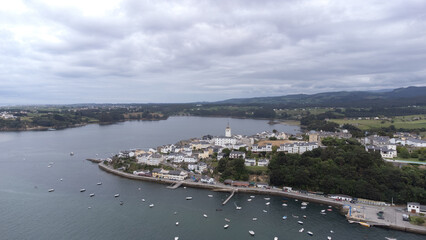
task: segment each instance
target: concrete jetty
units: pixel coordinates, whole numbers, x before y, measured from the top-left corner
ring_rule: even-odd
[[[176,182],[176,183],[172,185],[167,187],[168,189],[172,189],[172,190],[177,188],[181,186],[182,184],[182,182]]]
[[[94,163],[100,163],[104,161],[103,159],[99,159],[89,158],[85,160],[90,161]]]
[[[234,189],[231,194],[222,204],[223,205],[224,205],[233,197],[235,193],[238,189]]]

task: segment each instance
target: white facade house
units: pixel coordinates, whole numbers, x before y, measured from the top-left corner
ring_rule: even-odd
[[[241,158],[243,159],[245,158],[245,154],[244,152],[236,151],[231,151],[229,157],[229,158],[233,158],[233,159],[237,158]]]
[[[256,164],[256,160],[254,159],[245,159],[245,164],[244,162],[245,166],[255,166]]]
[[[407,205],[407,211],[411,213],[420,213],[420,204],[416,202],[408,202]]]
[[[268,166],[269,164],[269,160],[267,159],[259,159],[257,163],[257,166]]]
[[[319,147],[317,143],[315,142],[294,142],[296,143],[291,143],[281,144],[279,149],[276,151],[280,151],[289,153],[302,154],[307,151],[311,151]]]
[[[185,156],[184,158],[184,162],[187,163],[194,163],[198,162],[198,159],[190,156]]]
[[[378,146],[368,145],[366,146],[365,147],[366,151],[371,152],[380,152],[382,158],[392,158],[397,157],[397,154],[396,145]]]
[[[237,141],[235,138],[229,137],[215,137],[214,140],[214,144],[217,146],[223,146],[228,144],[233,145],[235,145]]]
[[[252,147],[252,152],[272,152],[272,144],[269,143],[264,146],[260,146],[256,144],[255,143]]]

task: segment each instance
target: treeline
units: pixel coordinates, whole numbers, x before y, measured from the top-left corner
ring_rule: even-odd
[[[102,123],[102,124],[119,122],[126,120],[154,120],[167,119],[168,115],[163,113],[154,112],[156,106],[150,106],[149,108],[137,107],[116,107],[112,106],[96,107],[81,107],[83,108],[65,107],[51,107],[47,109],[24,109],[26,110],[18,109],[13,110],[9,109],[7,111],[13,114],[16,118],[14,119],[0,119],[0,130],[23,130],[35,128],[53,128],[58,129],[82,125],[89,123]]]
[[[215,173],[219,173],[220,175],[220,181],[222,182],[227,179],[238,180],[247,181],[249,178],[249,173],[244,164],[245,160],[240,158],[236,159],[229,159],[229,155],[230,151],[229,149],[224,149],[223,152],[225,154],[223,158],[218,161],[218,165],[215,169]]]
[[[259,106],[229,105],[221,105],[207,104],[209,105],[183,110],[189,114],[197,116],[221,116],[225,117],[248,118],[253,118],[272,119],[277,117],[275,112],[272,107],[267,105],[263,106],[263,105]]]
[[[339,126],[339,124],[324,120],[327,118],[332,118],[336,116],[332,113],[328,112],[320,114],[316,115],[314,115],[310,114],[302,118],[301,117],[300,123],[309,130],[315,130],[319,131],[320,130],[334,132]]]
[[[405,203],[411,201],[426,203],[426,170],[411,166],[406,166],[399,168],[383,161],[379,153],[369,153],[355,141],[348,141],[341,140],[334,142],[329,142],[330,146],[324,149],[319,148],[301,155],[295,154],[285,154],[280,152],[273,155],[268,168],[270,173],[270,184],[278,186],[291,186],[294,188],[313,191],[319,191],[329,194],[346,194],[354,197],[365,198],[374,200],[390,202],[392,198],[396,203]]]

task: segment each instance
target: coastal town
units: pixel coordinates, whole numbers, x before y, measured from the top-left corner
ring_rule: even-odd
[[[217,172],[218,163],[222,159],[238,159],[244,162],[244,167],[259,170],[258,172],[266,171],[271,159],[271,152],[282,152],[286,154],[301,154],[319,148],[326,148],[322,140],[333,139],[349,139],[353,136],[345,129],[336,132],[314,131],[292,135],[277,131],[263,132],[250,136],[232,134],[231,128],[228,123],[224,136],[214,136],[208,135],[201,137],[148,149],[133,149],[120,152],[111,158],[103,159],[91,159],[92,161],[99,162],[102,169],[115,174],[141,180],[156,181],[169,184],[174,188],[182,185],[186,186],[213,189],[221,191],[280,195],[308,201],[323,203],[336,206],[344,210],[349,221],[371,226],[382,226],[425,234],[426,227],[410,224],[410,218],[421,218],[426,212],[426,207],[416,202],[408,202],[406,206],[395,206],[392,202],[376,201],[347,195],[307,191],[302,189],[295,189],[291,186],[276,187],[269,184],[266,174],[250,174],[247,180],[234,180],[230,178],[223,178],[222,174]],[[365,148],[365,152],[375,152],[380,154],[384,160],[391,161],[398,156],[397,147],[405,146],[412,151],[426,146],[426,142],[417,135],[408,133],[398,132],[393,138],[373,135],[357,139]],[[400,167],[404,163],[394,162]]]

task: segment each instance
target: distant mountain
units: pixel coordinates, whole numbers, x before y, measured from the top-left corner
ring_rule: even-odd
[[[271,97],[242,98],[236,99],[231,99],[223,101],[215,102],[212,104],[219,104],[266,105],[273,105],[285,107],[300,107],[304,106],[333,107],[379,107],[390,106],[395,107],[413,105],[426,105],[426,87],[408,87],[385,91],[351,91],[329,92],[314,94],[310,95],[304,94],[287,95],[283,96]]]

